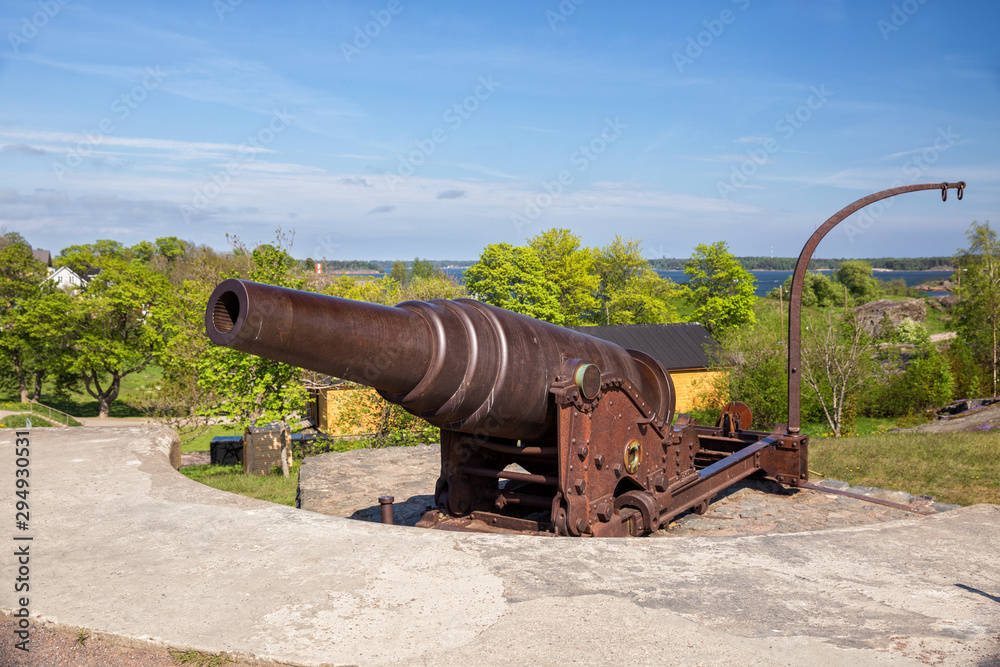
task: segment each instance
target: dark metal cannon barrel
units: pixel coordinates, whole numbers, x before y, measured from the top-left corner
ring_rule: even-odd
[[[643,353],[627,351],[612,343],[470,299],[405,302],[391,307],[233,279],[222,282],[211,295],[204,318],[209,339],[220,345],[374,387],[390,401],[442,428],[487,437],[543,442],[554,433],[556,411],[548,391],[567,360],[576,359],[628,378],[656,411],[658,423],[670,422],[675,404],[669,373],[657,362]]]

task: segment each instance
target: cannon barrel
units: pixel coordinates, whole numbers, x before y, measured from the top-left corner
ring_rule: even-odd
[[[373,387],[388,400],[441,428],[485,437],[537,441],[553,438],[557,413],[549,389],[572,360],[578,360],[577,369],[593,363],[600,371],[617,373],[633,383],[656,413],[656,423],[669,423],[674,409],[673,387],[668,373],[660,364],[644,353],[627,351],[609,342],[470,299],[404,302],[390,307],[230,278],[217,286],[209,300],[205,317],[207,335],[216,344]]]

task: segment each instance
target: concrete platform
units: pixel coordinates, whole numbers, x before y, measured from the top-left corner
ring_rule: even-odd
[[[266,658],[289,665],[648,664],[683,665],[984,665],[1000,663],[1000,506],[982,505],[935,516],[855,528],[753,537],[597,540],[472,535],[379,525],[325,516],[219,492],[186,479],[169,465],[176,438],[166,430],[87,428],[33,430],[30,435],[30,530],[14,528],[14,431],[0,431],[0,481],[9,547],[0,558],[0,608],[7,613],[16,608],[12,585],[17,575],[12,536],[31,536],[30,613],[36,620],[182,648]]]

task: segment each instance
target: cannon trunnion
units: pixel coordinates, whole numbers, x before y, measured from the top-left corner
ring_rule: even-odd
[[[743,404],[728,405],[718,426],[697,425],[684,414],[674,419],[674,388],[668,372],[658,361],[644,353],[469,299],[406,302],[390,307],[231,279],[219,284],[209,300],[205,321],[208,334],[214,343],[372,386],[387,399],[441,428],[441,473],[435,489],[436,508],[424,515],[418,526],[578,536],[625,536],[651,533],[685,510],[703,512],[713,496],[732,484],[759,471],[787,485],[807,482],[807,438],[779,427],[773,434],[748,430],[751,415]]]

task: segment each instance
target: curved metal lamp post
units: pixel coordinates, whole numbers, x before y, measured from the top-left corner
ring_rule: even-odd
[[[911,185],[884,190],[858,200],[841,210],[830,218],[814,232],[803,248],[798,258],[794,271],[789,302],[788,365],[788,420],[787,429],[789,434],[796,434],[800,433],[801,381],[800,367],[801,355],[801,301],[804,277],[810,260],[815,249],[819,243],[831,229],[855,212],[875,202],[901,194],[922,190],[941,190],[942,201],[946,201],[948,189],[956,189],[959,201],[963,198],[965,181],[950,183],[946,182]]]

